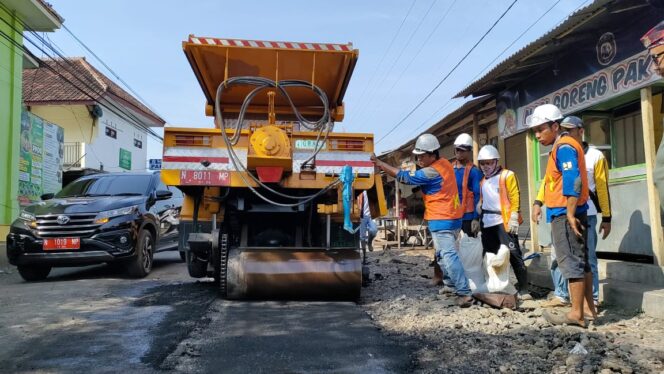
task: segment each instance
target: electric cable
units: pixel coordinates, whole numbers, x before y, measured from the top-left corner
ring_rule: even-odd
[[[413,38],[417,33],[435,4],[437,0],[433,0],[429,7],[418,23],[414,31],[410,35],[404,46],[401,50],[396,58],[384,76],[389,76],[403,55],[405,51],[410,44]],[[369,100],[367,103],[366,107],[370,107],[378,95],[376,94],[370,96]],[[378,89],[381,85],[379,82],[378,85],[374,88]],[[366,113],[361,106],[360,110],[362,110],[362,114]],[[364,117],[359,117],[359,119],[363,119]]]
[[[553,10],[553,8],[559,4],[561,0],[558,0],[550,7],[532,23],[518,36],[505,48],[470,81],[474,81],[482,75],[488,68],[492,66],[495,61],[501,56],[519,40],[538,23],[548,14]],[[449,98],[447,102],[440,107],[428,118],[413,131],[416,132],[421,128],[439,112],[449,105],[454,98]],[[591,0],[586,0],[576,8],[572,13],[573,14],[590,1]],[[565,20],[563,19],[557,23],[563,22]],[[566,19],[569,16],[565,16]]]
[[[116,114],[122,113],[127,117],[135,122],[133,125],[146,131],[163,143],[163,139],[150,128],[142,124],[138,117],[126,111],[119,107],[102,95],[91,86],[90,82],[85,82],[75,73],[65,68],[39,44],[26,35],[23,37],[46,56],[58,67],[70,74],[73,78],[82,83],[85,88],[98,95],[100,98],[95,98],[79,86],[75,84],[62,73],[35,56],[40,64],[55,74],[63,79],[72,86],[91,99],[95,101],[103,102],[111,111],[116,110]],[[4,23],[16,32],[22,34],[24,30],[34,35],[40,41],[42,45],[46,46],[61,58],[64,63],[69,65],[76,69],[75,65],[65,57],[51,44],[42,37],[28,25],[20,19],[16,20],[25,28],[21,31],[14,25],[10,23],[6,20],[2,19]],[[26,52],[26,48],[4,32],[2,32],[5,38],[22,51]],[[4,4],[0,3],[0,7],[8,12],[8,8]]]
[[[266,78],[256,77],[234,77],[220,83],[217,89],[215,97],[215,120],[220,127],[221,133],[229,153],[229,158],[245,184],[256,196],[271,204],[284,207],[293,207],[305,204],[320,196],[341,182],[338,178],[316,193],[308,196],[294,196],[285,194],[275,190],[263,183],[247,169],[235,152],[234,147],[241,135],[241,129],[246,111],[254,97],[263,90],[269,88],[276,88],[287,100],[300,124],[311,130],[319,130],[319,138],[321,132],[327,128],[325,139],[331,128],[330,122],[329,104],[326,94],[320,88],[305,81],[290,80],[276,82]],[[221,98],[224,88],[230,86],[240,84],[257,86],[245,97],[236,122],[232,129],[233,135],[229,138],[221,111]],[[287,87],[310,87],[319,97],[324,105],[324,113],[318,121],[309,121],[300,114],[285,89]],[[281,197],[301,201],[294,203],[280,203],[267,198],[254,188],[246,177],[245,173],[251,177],[259,186]],[[317,146],[315,153],[323,148]]]
[[[373,82],[385,59],[389,53],[393,45],[401,31],[404,25],[406,20],[417,2],[417,0],[414,0],[411,4],[396,32],[393,36],[386,51],[383,54],[378,64],[376,69],[374,69],[369,81],[360,95],[360,98],[358,99],[358,103],[362,104],[366,93],[369,88]],[[362,105],[358,105],[358,107],[362,107]]]
[[[505,16],[518,0],[513,0],[513,1],[484,34],[457,63],[443,79],[441,79],[409,113],[397,123],[384,135],[376,142],[376,144],[380,143],[383,139],[389,135],[398,127],[402,124],[425,102],[447,79],[475,49],[495,27]]]

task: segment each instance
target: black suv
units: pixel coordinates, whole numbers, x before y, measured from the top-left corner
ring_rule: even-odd
[[[7,255],[10,263],[17,266],[20,274],[27,281],[43,280],[47,277],[52,267],[85,265],[101,263],[122,262],[131,276],[144,277],[151,271],[154,252],[162,250],[177,250],[179,216],[183,199],[182,193],[174,187],[170,189],[161,182],[159,173],[109,173],[91,175],[80,178],[65,187],[56,194],[44,194],[41,201],[25,207],[12,225],[7,240]]]

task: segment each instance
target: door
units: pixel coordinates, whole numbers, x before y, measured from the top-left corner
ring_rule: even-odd
[[[526,154],[526,147],[527,131],[509,138],[505,139],[505,157],[504,164],[506,168],[513,171],[516,175],[519,184],[520,194],[520,209],[523,219],[523,223],[519,229],[519,237],[521,241],[530,236],[530,209],[532,202],[528,201],[527,159],[523,156]]]

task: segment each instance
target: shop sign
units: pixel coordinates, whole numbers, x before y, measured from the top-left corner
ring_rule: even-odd
[[[120,167],[127,170],[131,170],[131,160],[132,156],[131,152],[122,148],[120,148],[119,155],[119,167]]]
[[[21,120],[19,167],[18,196],[19,204],[24,205],[40,200],[41,195],[47,193],[57,193],[62,187],[62,168],[64,156],[64,129],[29,112],[23,110]]]
[[[531,102],[525,106],[520,107],[515,111],[509,108],[500,114],[498,121],[499,131],[502,137],[507,137],[526,130],[526,118],[539,105],[551,103],[559,107],[564,114],[573,113],[612,98],[645,86],[662,78],[655,71],[652,61],[646,50],[633,56],[555,91],[545,96]]]

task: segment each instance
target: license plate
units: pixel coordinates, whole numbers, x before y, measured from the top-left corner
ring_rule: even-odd
[[[54,238],[50,239],[44,239],[43,246],[43,250],[51,250],[74,249],[80,249],[80,238]]]
[[[204,171],[182,170],[180,174],[180,185],[197,185],[220,186],[228,186],[230,183],[230,172],[226,171]]]

